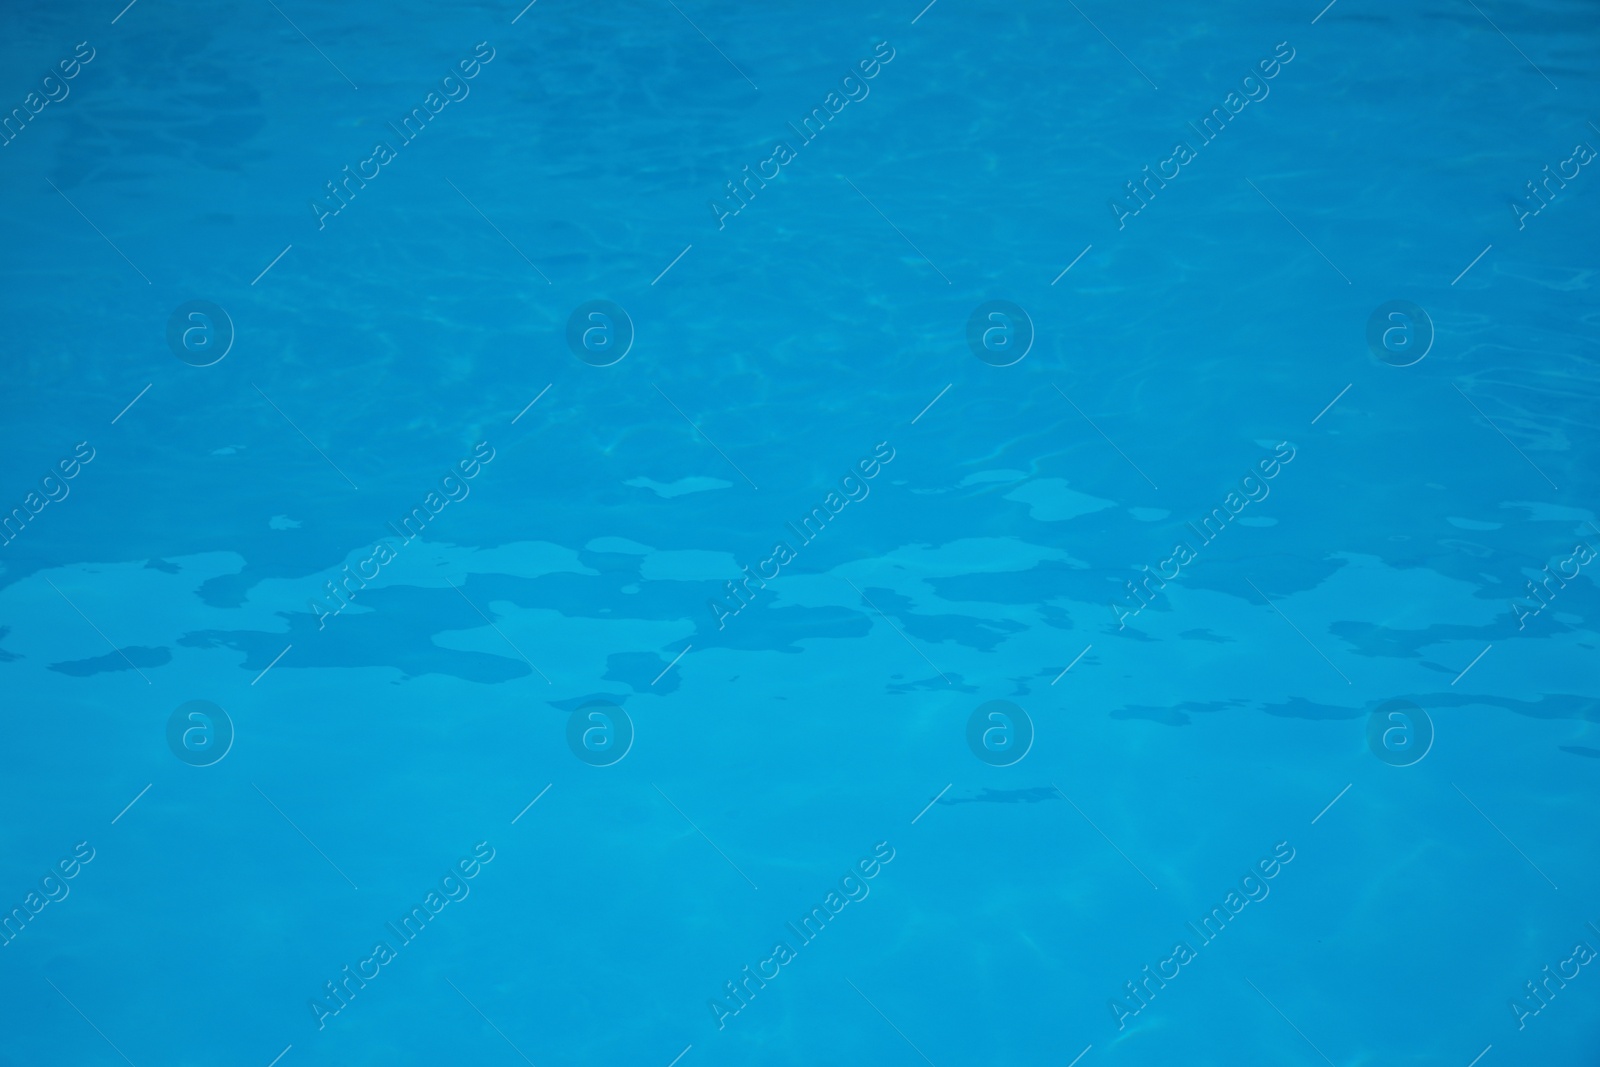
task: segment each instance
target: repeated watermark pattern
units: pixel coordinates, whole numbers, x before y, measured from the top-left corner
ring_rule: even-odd
[[[322,992],[307,1003],[318,1030],[325,1029],[328,1019],[342,1013],[363,989],[399,957],[400,952],[429,928],[429,924],[451,904],[463,901],[471,894],[470,883],[496,855],[495,849],[485,840],[475,845],[471,854],[459,860],[423,897],[421,903],[413,905],[396,920],[385,922],[385,935],[373,945],[369,956],[342,967],[337,980],[325,980]]]
[[[1278,444],[1271,455],[1259,460],[1207,515],[1186,523],[1184,539],[1175,543],[1169,556],[1159,562],[1153,571],[1147,563],[1139,568],[1143,576],[1137,584],[1131,580],[1124,580],[1126,594],[1122,601],[1113,601],[1110,606],[1119,631],[1127,626],[1127,620],[1135,617],[1154,601],[1169,581],[1179,579],[1184,568],[1197,560],[1201,551],[1224,532],[1232,521],[1242,515],[1249,506],[1267,499],[1271,492],[1270,483],[1297,454],[1293,445],[1285,441]]]
[[[436,489],[430,489],[419,502],[396,521],[391,520],[388,525],[396,538],[376,540],[366,558],[356,561],[352,573],[352,563],[343,564],[337,584],[333,579],[325,580],[322,595],[309,599],[308,605],[321,631],[329,619],[337,616],[356,599],[359,593],[379,578],[384,567],[396,559],[403,548],[422,535],[429,525],[442,514],[449,505],[467,499],[471,491],[470,483],[496,455],[494,448],[485,441],[477,443],[472,454],[459,460],[449,472],[439,478]]]
[[[48,905],[64,901],[70,894],[70,882],[80,874],[83,868],[95,858],[95,849],[86,840],[76,843],[70,855],[61,859],[40,879],[36,890],[29,889],[19,905],[14,907],[0,919],[0,947],[7,947],[44,912]]]
[[[174,310],[168,321],[167,332],[168,347],[178,359],[194,367],[209,367],[221,361],[231,350],[234,339],[234,327],[231,317],[223,308],[208,300],[193,300],[185,303]]]
[[[1569,1063],[1587,1055],[1600,929],[1576,908],[1597,873],[1583,816],[1600,798],[1596,703],[1594,270],[1595,116],[1582,113],[1600,23],[1507,0],[1450,13],[1362,11],[1336,0],[1263,14],[1232,3],[1152,17],[1104,3],[813,10],[717,4],[422,6],[267,4],[205,14],[127,0],[106,10],[72,1],[14,12],[0,125],[11,195],[0,534],[0,677],[8,697],[5,970],[7,1062],[352,1062],[817,1063],[846,1049],[872,1063],[1328,1062]],[[1430,962],[1426,1028],[1374,1017],[1371,974],[1410,974]],[[155,961],[216,983],[211,1002],[161,1027]],[[538,277],[479,255],[448,186]],[[228,972],[167,950],[227,930]],[[858,851],[883,817],[918,839]],[[1298,638],[1339,675],[1271,652]],[[1464,921],[1516,910],[1466,946]],[[198,891],[174,895],[160,873],[178,868]]]
[[[52,104],[57,104],[67,99],[71,92],[70,82],[82,72],[83,67],[93,61],[97,53],[88,41],[82,41],[75,46],[71,57],[59,60],[52,72],[43,76],[37,89],[27,93],[20,106],[14,107],[0,119],[0,147],[8,146]]]
[[[1525,981],[1523,994],[1510,1000],[1509,1006],[1519,1031],[1527,1028],[1527,1020],[1540,1014],[1569,982],[1579,977],[1583,967],[1596,958],[1596,950],[1588,940],[1581,940],[1574,945],[1567,957],[1554,965],[1546,964],[1542,967],[1538,978]]]
[[[874,845],[872,854],[859,860],[837,883],[837,888],[829,890],[820,903],[795,920],[786,921],[784,936],[773,945],[768,956],[753,967],[747,964],[741,970],[738,978],[724,982],[724,992],[720,997],[708,999],[708,1006],[719,1031],[725,1029],[729,1018],[737,1015],[747,1008],[769,981],[778,978],[784,968],[798,958],[800,950],[818,938],[849,904],[864,901],[870,894],[870,884],[896,856],[896,851],[886,840]]]
[[[1581,574],[1582,568],[1594,561],[1598,552],[1586,539],[1576,543],[1566,556],[1542,566],[1538,580],[1528,579],[1525,586],[1525,594],[1510,601],[1510,609],[1519,631],[1525,629],[1529,619],[1537,616],[1554,601],[1558,593]]]
[[[1227,129],[1230,121],[1242,114],[1249,105],[1265,100],[1271,92],[1269,83],[1295,58],[1296,52],[1288,41],[1276,44],[1271,56],[1259,60],[1251,72],[1242,78],[1237,88],[1227,93],[1220,104],[1199,119],[1188,123],[1190,133],[1174,144],[1168,157],[1159,161],[1153,172],[1149,164],[1142,167],[1140,177],[1125,181],[1122,195],[1107,202],[1119,230],[1126,229],[1126,219],[1139,214],[1152,203],[1158,192],[1180,176],[1183,169],[1197,158],[1200,150],[1214,141]]]
[[[326,229],[327,219],[338,215],[353,202],[370,181],[377,179],[385,167],[396,159],[401,151],[419,136],[450,104],[465,101],[472,91],[469,84],[496,55],[495,49],[486,42],[478,42],[471,57],[460,60],[453,71],[441,79],[437,88],[426,93],[419,105],[413,107],[396,123],[389,120],[388,125],[395,139],[375,142],[369,156],[359,161],[354,168],[345,163],[337,177],[324,182],[325,193],[310,201],[310,208],[319,230]]]
[[[205,700],[192,700],[175,709],[168,721],[167,736],[168,747],[179,760],[193,767],[209,767],[221,761],[231,751],[235,737],[235,728],[231,716],[222,708],[213,702]]]
[[[1529,218],[1536,216],[1557,199],[1558,194],[1580,175],[1581,169],[1595,158],[1597,152],[1590,141],[1580,141],[1573,148],[1569,157],[1558,162],[1553,173],[1549,164],[1543,166],[1539,179],[1525,182],[1526,190],[1518,200],[1511,201],[1510,207],[1519,231],[1525,229]]]
[[[83,441],[74,446],[72,453],[58,461],[55,466],[39,479],[37,490],[29,490],[23,497],[20,505],[12,508],[0,517],[0,545],[9,545],[52,503],[64,501],[72,493],[70,484],[96,456],[96,451],[89,442]]]
[[[1193,936],[1186,935],[1174,944],[1169,955],[1153,966],[1147,964],[1141,970],[1139,978],[1124,982],[1122,994],[1109,1000],[1109,1009],[1119,1031],[1126,1029],[1128,1019],[1137,1016],[1150,1006],[1159,992],[1179,976],[1184,968],[1198,958],[1200,949],[1212,943],[1252,904],[1266,900],[1271,891],[1270,882],[1296,857],[1296,851],[1287,841],[1277,842],[1270,855],[1259,860],[1218,903],[1202,916],[1198,925],[1192,921],[1186,924]]]
[[[784,534],[772,547],[770,555],[754,566],[746,564],[741,567],[742,579],[725,581],[722,596],[708,601],[707,605],[719,630],[726,628],[728,618],[738,615],[755,600],[759,592],[800,556],[800,551],[822,534],[830,522],[839,517],[849,504],[866,500],[871,492],[870,482],[896,457],[896,450],[885,440],[876,444],[869,455],[861,457],[838,481],[838,489],[830,489],[820,502],[795,521],[786,521]]]
[[[843,113],[849,104],[864,101],[871,93],[870,83],[896,56],[895,49],[886,41],[879,41],[871,56],[860,60],[840,80],[837,88],[828,92],[820,103],[800,118],[798,124],[792,120],[786,124],[793,137],[775,141],[769,157],[756,162],[754,169],[748,164],[743,167],[738,178],[727,180],[720,198],[708,200],[708,206],[719,231],[726,228],[726,220],[741,213],[771,181],[780,177],[783,168],[798,158],[800,151],[821,135],[832,121]]]

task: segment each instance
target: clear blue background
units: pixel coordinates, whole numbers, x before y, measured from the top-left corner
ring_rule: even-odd
[[[887,4],[569,3],[426,5],[136,2],[13,10],[0,49],[0,109],[10,110],[85,39],[96,56],[0,155],[4,321],[0,504],[8,512],[81,440],[97,456],[0,555],[0,681],[5,719],[0,905],[11,909],[83,839],[97,856],[0,955],[0,1063],[152,1064],[295,1064],[523,1063],[738,1064],[1069,1064],[1370,1063],[1581,1064],[1600,1040],[1600,977],[1587,967],[1520,1032],[1507,1002],[1600,924],[1595,582],[1587,569],[1520,631],[1509,600],[1594,530],[1598,177],[1589,165],[1522,231],[1508,205],[1582,141],[1598,146],[1593,3],[1249,4]],[[481,840],[497,850],[470,890],[320,1032],[307,1004]],[[354,604],[320,630],[306,603],[484,440],[497,457]],[[1120,632],[1108,605],[1281,440],[1298,449],[1271,489]],[[870,488],[721,631],[706,604],[882,440],[897,452]],[[1282,840],[1297,850],[1270,890],[1120,1032],[1108,1004]],[[706,1004],[883,840],[896,859],[723,1030]],[[495,60],[323,230],[307,205],[484,40]],[[1106,203],[1286,40],[1295,59],[1121,231]],[[896,58],[723,230],[707,205],[884,40]],[[1396,369],[1367,351],[1367,316],[1391,298],[1426,307],[1437,335],[1423,362]],[[623,305],[638,335],[622,363],[592,368],[566,347],[567,316],[592,298]],[[966,346],[967,316],[993,298],[1026,308],[1038,340],[1015,367],[986,366]],[[173,309],[200,298],[227,309],[238,339],[215,367],[180,363],[164,340]],[[637,729],[626,759],[595,769],[566,746],[568,714],[591,698],[621,704]],[[1020,704],[1037,730],[1026,759],[992,769],[966,748],[967,717],[997,698]],[[167,719],[190,699],[223,706],[238,734],[225,760],[194,769],[167,748]],[[1396,769],[1367,748],[1368,715],[1396,698],[1426,709],[1437,735],[1425,760]]]

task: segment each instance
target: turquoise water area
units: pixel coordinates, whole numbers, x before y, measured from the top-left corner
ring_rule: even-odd
[[[66,2],[9,11],[0,46],[5,391],[0,396],[0,681],[6,725],[0,842],[0,1065],[777,1064],[1586,1064],[1600,1041],[1600,914],[1596,423],[1600,192],[1595,6],[1574,0],[1126,7],[1107,3],[738,5],[707,0],[348,5]]]

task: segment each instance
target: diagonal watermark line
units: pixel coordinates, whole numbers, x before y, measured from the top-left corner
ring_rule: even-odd
[[[510,21],[513,26],[538,0],[532,0]]]
[[[1350,782],[1342,791],[1311,820],[1312,826],[1337,803],[1354,784]]]
[[[953,684],[950,680],[909,638],[895,623],[852,582],[848,578],[844,579],[858,595],[872,607],[902,638],[920,656],[949,684]]]
[[[292,1044],[290,1044],[281,1052],[266,1067],[273,1067],[293,1048]]]
[[[682,10],[673,0],[667,0],[671,5],[706,41],[732,67],[755,89],[759,92],[759,88],[738,65],[733,62]]]
[[[111,1047],[132,1067],[136,1066],[105,1034],[68,996],[46,976],[45,980],[95,1031]]]
[[[1247,182],[1306,242],[1312,248],[1349,284],[1354,284],[1305,234],[1250,179],[1246,178]]]
[[[1159,491],[1159,487],[1116,444],[1100,428],[1095,422],[1091,419],[1057,386],[1052,382],[1052,386],[1074,410],[1100,434],[1113,449],[1155,489]]]
[[[1493,248],[1491,243],[1472,260],[1464,270],[1453,279],[1450,285],[1453,286],[1482,259],[1487,252]]]
[[[1450,685],[1454,686],[1483,656],[1493,647],[1491,643],[1481,652],[1474,659],[1468,666],[1453,679]]]
[[[1311,25],[1315,25],[1318,20],[1339,0],[1331,0],[1311,21]]]
[[[252,387],[294,428],[321,457],[355,489],[359,491],[359,487],[329,458],[323,450],[319,447],[270,398],[252,382]]]
[[[671,670],[674,665],[692,648],[692,644],[685,647],[656,677],[650,684],[653,687],[663,676]]]
[[[140,799],[154,784],[150,783],[140,791],[138,795],[123,808],[111,821],[112,826]]]
[[[1349,389],[1353,387],[1353,383],[1350,383],[1327,405],[1311,421],[1312,426],[1337,403]]]
[[[846,980],[851,986],[884,1020],[920,1057],[932,1067],[937,1067],[933,1063],[886,1014],[857,987],[854,982],[847,978]]]
[[[1055,285],[1065,274],[1069,272],[1084,255],[1092,248],[1092,244],[1081,251],[1067,267],[1050,283],[1051,286]]]
[[[515,825],[516,822],[541,799],[544,794],[552,787],[553,783],[546,786],[542,791],[511,820],[511,825]]]
[[[252,281],[249,285],[254,286],[292,247],[291,243],[281,252]]]
[[[1452,386],[1495,431],[1534,469],[1555,489],[1559,492],[1559,487],[1497,426],[1461,389],[1452,382]]]
[[[1074,1067],[1092,1047],[1092,1044],[1085,1047],[1083,1051],[1079,1053],[1077,1057],[1066,1066],[1069,1067]]]
[[[125,406],[111,422],[113,426],[135,403],[152,387],[153,383],[149,383],[140,392],[129,404]]]
[[[354,91],[360,89],[307,35],[283,12],[273,0],[266,0],[278,12],[313,49],[351,85]]]
[[[292,643],[284,648],[268,665],[249,685],[253,686],[256,684],[292,647]]]
[[[285,812],[252,781],[252,786],[297,833],[310,844],[313,848],[355,890],[359,892],[359,887],[323,852]]]
[[[512,426],[533,406],[537,403],[554,383],[549,383],[535,398],[526,405],[512,421]]]
[[[874,211],[878,213],[906,242],[920,256],[949,284],[954,284],[921,249],[917,247],[895,223],[891,220],[850,179],[841,175],[848,184],[872,207]]]
[[[1474,8],[1507,42],[1531,66],[1555,89],[1559,92],[1559,87],[1522,51],[1487,15],[1473,0],[1467,0]]]
[[[1093,644],[1089,645],[1081,652],[1074,659],[1050,684],[1053,686],[1067,673],[1075,666],[1092,647]]]
[[[1052,782],[1052,787],[1091,825],[1124,860],[1150,884],[1154,890],[1159,891],[1159,887],[1132,861],[1130,857],[1083,812],[1071,799]]]
[[[466,202],[488,223],[517,254],[549,284],[553,284],[549,278],[522,251],[470,198],[456,186],[454,182],[447,178],[447,182],[462,198]]]
[[[1477,1057],[1466,1066],[1468,1067],[1474,1067],[1491,1048],[1492,1050],[1492,1044],[1487,1046],[1483,1051],[1479,1053]]]
[[[532,1062],[505,1034],[498,1026],[450,980],[447,976],[445,980],[462,998],[501,1037],[530,1067],[534,1067]]]
[[[685,247],[667,266],[664,270],[654,278],[650,284],[653,287],[692,247],[692,243]]]
[[[936,0],[931,0],[911,21],[911,25],[915,25],[918,20],[938,1]]]
[[[149,284],[153,284],[149,278],[106,235],[80,208],[47,177],[46,180],[58,193],[102,238],[111,247]]]
[[[98,633],[115,652],[119,655],[149,684],[153,684],[147,676],[105,635],[103,631],[78,608],[49,578],[45,576],[44,580]]]
[[[1296,625],[1250,580],[1246,578],[1247,582],[1278,615],[1296,631],[1302,638],[1311,647],[1349,684],[1353,684],[1349,678],[1310,640],[1300,628]]]
[[[1500,835],[1519,855],[1558,892],[1559,888],[1515,843],[1487,815],[1483,810],[1456,785],[1452,782],[1452,786]]]
[[[139,0],[131,0],[113,19],[111,23],[113,25]]]
[[[713,849],[751,885],[753,889],[759,891],[759,887],[728,857],[726,853],[709,838],[683,811],[679,806],[653,783],[651,783],[652,787],[666,800]]]
[[[693,1046],[690,1044],[685,1047],[666,1067],[674,1067]]]
[[[953,385],[952,383],[946,385],[935,398],[926,405],[911,422],[912,426],[937,403]]]
[[[546,680],[547,684],[554,684],[509,638],[474,602],[469,599],[463,591],[447,578],[444,579],[461,597],[476,612],[506,641],[531,668]]]
[[[1333,1063],[1305,1034],[1300,1028],[1296,1025],[1252,982],[1246,977],[1246,982],[1281,1016],[1302,1038],[1311,1047],[1327,1062],[1333,1067]]]
[[[1071,5],[1121,56],[1158,92],[1159,88],[1139,66],[1133,62],[1122,49],[1091,20],[1073,0],[1067,0]]]
[[[669,397],[657,386],[652,385],[685,420],[697,433],[721,455],[724,460],[750,484],[758,492],[759,488],[731,458],[704,433],[696,423]]]
[[[952,782],[942,789],[911,821],[912,826],[953,786]]]

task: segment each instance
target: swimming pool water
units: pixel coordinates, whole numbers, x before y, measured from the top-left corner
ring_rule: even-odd
[[[1596,16],[1581,0],[1204,5],[590,3],[69,3],[11,12],[0,52],[5,347],[0,504],[0,675],[7,731],[0,880],[0,1064],[956,1064],[1575,1064],[1592,1062],[1600,1035],[1600,946],[1597,430]]]

